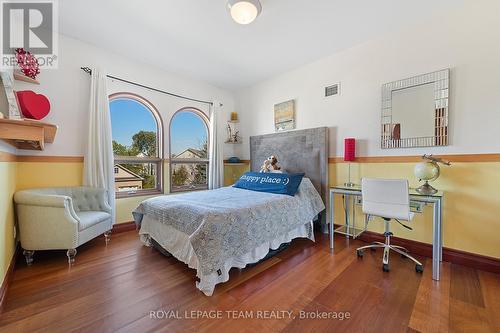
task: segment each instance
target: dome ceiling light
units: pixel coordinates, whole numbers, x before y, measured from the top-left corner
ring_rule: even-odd
[[[236,22],[243,25],[249,24],[253,22],[258,16],[261,12],[262,8],[261,4],[259,0],[229,0],[227,4],[232,18]]]

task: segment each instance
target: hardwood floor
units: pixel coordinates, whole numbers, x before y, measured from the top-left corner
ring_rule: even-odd
[[[305,240],[295,240],[287,250],[264,262],[242,270],[232,269],[230,281],[217,287],[214,296],[206,297],[195,288],[195,272],[173,258],[165,257],[155,250],[141,246],[136,231],[114,235],[110,244],[105,248],[103,239],[97,239],[81,247],[74,266],[68,269],[64,251],[35,253],[35,264],[28,268],[23,260],[19,259],[0,321],[1,332],[107,332],[111,331],[130,332],[162,331],[231,332],[239,331],[290,332],[500,332],[500,275],[444,263],[442,267],[442,281],[436,282],[431,279],[431,260],[423,258],[426,268],[422,275],[415,272],[413,263],[391,253],[391,271],[385,274],[381,269],[381,251],[374,252],[366,251],[363,260],[356,257],[355,248],[364,243],[337,237],[335,254],[330,253],[327,236],[318,234],[316,244]],[[333,316],[349,315],[349,318],[309,319],[300,318],[301,314],[311,316],[322,314]],[[170,315],[177,311],[180,319],[151,318],[151,310],[158,318],[162,313]],[[192,318],[198,316],[219,315],[223,318]],[[282,318],[255,318],[274,315]]]

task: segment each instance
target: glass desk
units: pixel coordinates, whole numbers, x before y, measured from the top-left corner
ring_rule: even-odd
[[[355,238],[365,231],[368,221],[366,215],[364,229],[360,229],[350,225],[349,218],[349,207],[352,197],[352,204],[354,208],[357,198],[362,198],[361,185],[348,186],[342,185],[330,187],[329,192],[330,219],[329,224],[330,249],[334,250],[334,232],[340,233]],[[410,197],[410,203],[421,203],[433,205],[433,234],[432,241],[433,251],[432,258],[433,262],[432,269],[432,275],[434,280],[440,280],[440,263],[442,259],[442,204],[444,193],[441,191],[431,195],[427,195],[421,194],[414,189],[410,189],[409,193]],[[334,211],[335,213],[334,198],[335,194],[339,194],[344,196],[345,221],[345,225],[334,229]],[[353,219],[355,212],[353,208]]]

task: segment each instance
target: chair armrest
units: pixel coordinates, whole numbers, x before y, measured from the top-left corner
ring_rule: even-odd
[[[61,208],[67,211],[71,217],[79,223],[80,221],[73,207],[73,202],[71,196],[51,194],[36,193],[28,190],[26,191],[19,191],[14,194],[14,200],[16,204],[20,205],[33,206],[44,207]]]
[[[71,197],[63,195],[44,194],[40,194],[27,191],[20,191],[15,193],[14,198],[15,203],[24,205],[41,206],[49,207],[64,208],[68,206],[72,206],[72,201]]]

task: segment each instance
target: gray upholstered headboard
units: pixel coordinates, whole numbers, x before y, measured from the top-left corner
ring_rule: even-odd
[[[278,159],[281,166],[285,171],[290,173],[299,172],[305,172],[305,176],[310,179],[321,196],[326,207],[328,204],[328,190],[329,186],[328,179],[328,127],[315,128],[270,134],[250,137],[250,147],[251,171],[259,171],[263,161],[271,155],[275,155]],[[322,214],[322,222],[325,223],[325,214]]]

